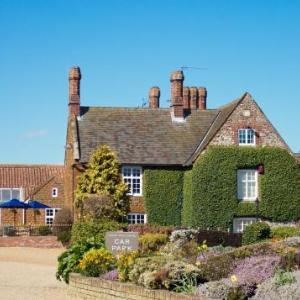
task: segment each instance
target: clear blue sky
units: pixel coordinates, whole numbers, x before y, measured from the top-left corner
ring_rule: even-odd
[[[68,69],[74,65],[79,65],[82,71],[81,98],[82,105],[115,106],[137,106],[142,104],[143,98],[147,99],[149,86],[160,85],[162,92],[161,102],[163,106],[168,106],[170,72],[182,66],[191,66],[208,68],[204,70],[190,70],[185,72],[186,84],[206,86],[208,90],[208,108],[214,108],[235,99],[246,91],[250,92],[294,152],[300,149],[299,121],[300,107],[300,1],[253,1],[227,1],[126,0],[95,1],[57,0],[0,0],[0,91],[1,107],[0,130],[1,140],[0,163],[62,163],[64,158],[68,94]]]

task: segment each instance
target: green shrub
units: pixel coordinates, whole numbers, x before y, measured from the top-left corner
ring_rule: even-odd
[[[154,168],[148,168],[144,170],[143,184],[145,204],[149,223],[153,223],[161,225],[170,225],[181,226],[181,215],[183,195],[183,178],[184,172],[182,169]]]
[[[174,257],[176,259],[183,260],[190,263],[195,263],[199,253],[198,246],[198,245],[194,240],[181,240],[179,239],[173,242],[169,242],[159,250],[161,255],[170,256]]]
[[[46,236],[52,234],[51,228],[49,226],[45,225],[46,226],[39,226],[38,229],[38,234],[42,236]]]
[[[104,243],[97,243],[92,239],[87,239],[80,241],[78,241],[65,251],[58,257],[58,268],[56,274],[56,278],[59,280],[64,280],[67,284],[69,281],[69,276],[70,272],[78,272],[78,265],[84,254],[84,253],[93,248],[99,249],[98,248],[104,247]]]
[[[128,280],[129,273],[132,269],[134,265],[136,257],[137,258],[139,254],[139,252],[137,251],[126,251],[126,252],[119,254],[117,258],[117,268],[119,276],[120,281],[122,281],[124,282]]]
[[[62,232],[70,232],[73,222],[73,217],[71,212],[70,209],[64,208],[63,208],[56,213],[55,218],[53,224],[53,234],[57,236]]]
[[[285,271],[289,271],[293,269],[298,269],[300,265],[300,253],[298,249],[291,247],[285,247],[287,248],[283,248],[283,250],[280,254],[281,260],[280,259],[280,264],[281,268],[285,270]]]
[[[70,242],[71,238],[71,232],[69,231],[60,231],[62,232],[58,232],[57,235],[57,240],[61,242],[63,245],[67,245]]]
[[[135,259],[134,264],[133,264],[131,269],[128,273],[128,280],[132,282],[138,284],[140,283],[139,280],[143,280],[141,277],[142,274],[146,272],[153,272],[155,273],[163,267],[167,262],[170,258],[169,258],[165,256],[156,255],[158,256],[153,256],[138,258]]]
[[[231,272],[233,268],[234,264],[234,258],[232,254],[231,256],[231,253],[221,255],[217,256],[212,256],[207,258],[206,261],[198,263],[198,266],[201,271],[201,277],[203,281],[212,281],[219,280],[228,276]]]
[[[168,240],[168,236],[166,234],[154,233],[146,233],[148,234],[141,235],[139,239],[140,247],[142,253],[145,254],[149,254],[155,252],[157,252],[160,248],[162,246],[166,244]]]
[[[99,248],[101,249],[91,249],[85,253],[79,263],[79,267],[80,273],[86,276],[98,277],[98,276],[107,272],[113,269],[115,266],[116,261],[112,253],[104,248]]]
[[[177,260],[178,261],[172,261],[163,266],[163,269],[166,275],[164,279],[161,280],[160,285],[165,288],[169,290],[181,291],[187,288],[187,284],[191,289],[191,282],[193,287],[197,286],[197,285],[202,279],[202,273],[200,269],[194,265],[190,264],[186,262]],[[155,280],[158,281],[157,276],[159,272],[155,274]]]
[[[273,278],[272,277],[272,281],[277,288],[284,285],[289,285],[294,283],[297,281],[296,279],[291,272],[285,272],[285,271],[281,269],[277,269]]]
[[[243,244],[245,245],[255,243],[266,239],[270,237],[270,233],[271,231],[270,227],[267,223],[263,222],[256,222],[251,224],[246,227],[243,233]]]
[[[274,238],[285,238],[295,236],[300,236],[300,228],[294,227],[282,226],[280,227],[276,227],[271,229],[271,237]]]
[[[294,221],[300,218],[300,198],[299,167],[295,159],[287,150],[273,147],[244,147],[212,146],[198,158],[192,169],[192,177],[191,194],[190,199],[184,198],[183,207],[189,208],[183,224],[194,227],[226,230],[232,226],[233,217],[256,215],[256,207],[255,203],[247,203],[239,202],[237,198],[237,170],[245,168],[254,168],[263,163],[265,172],[259,176],[259,186],[260,192],[258,210],[259,216],[275,221],[281,222],[288,221]]]
[[[123,226],[122,224],[115,222],[117,221],[97,220],[81,220],[74,224],[72,228],[71,241],[74,242],[82,240],[86,240],[92,238],[94,238],[95,241],[99,243],[103,243],[105,238],[105,233],[108,231],[115,231],[120,230]]]
[[[129,199],[127,194],[128,190],[128,186],[122,179],[120,172],[120,166],[115,154],[107,145],[102,145],[93,152],[87,168],[79,177],[77,187],[75,191],[75,204],[81,211],[85,215],[84,201],[92,197],[96,202],[92,201],[87,205],[88,209],[86,216],[89,217],[99,217],[113,219],[119,221],[127,215],[129,207]],[[100,205],[97,205],[97,196]],[[93,209],[93,202],[96,209]]]

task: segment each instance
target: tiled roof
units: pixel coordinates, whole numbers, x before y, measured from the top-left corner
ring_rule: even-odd
[[[24,188],[25,194],[25,200],[32,192],[55,176],[59,176],[63,180],[64,170],[64,165],[30,165],[0,164],[0,188]]]
[[[107,144],[111,149],[117,153],[119,161],[123,164],[164,165],[180,165],[189,164],[199,149],[205,147],[245,95],[234,102],[218,109],[204,110],[193,111],[187,118],[185,122],[172,122],[170,114],[170,109],[162,108],[158,109],[140,108],[116,108],[94,107],[81,107],[81,116],[77,123],[76,129],[79,131],[76,134],[79,144],[80,163],[84,163],[88,162],[91,155],[95,148],[102,144]]]

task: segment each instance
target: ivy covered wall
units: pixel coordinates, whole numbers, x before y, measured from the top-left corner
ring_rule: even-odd
[[[154,223],[162,225],[174,225],[178,226],[181,225],[181,216],[183,197],[183,182],[184,170],[180,169],[162,168],[145,168],[143,176],[143,190],[145,205],[149,223]]]
[[[234,216],[246,216],[255,215],[257,209],[255,203],[242,203],[237,200],[237,169],[253,168],[261,164],[264,164],[264,174],[259,176],[259,200],[258,211],[259,215],[272,221],[290,221],[300,219],[300,179],[299,166],[294,158],[285,150],[280,148],[266,147],[257,148],[249,147],[222,147],[218,146],[210,148],[202,155],[198,159],[193,168],[191,178],[191,191],[186,191],[184,195],[191,195],[184,198],[182,215],[184,225],[195,227],[216,229],[221,228],[225,230],[230,227]]]

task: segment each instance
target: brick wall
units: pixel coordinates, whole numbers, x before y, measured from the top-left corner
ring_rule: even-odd
[[[135,213],[145,213],[144,203],[144,199],[143,197],[135,196],[134,197],[132,196],[129,201],[130,207],[130,212]]]
[[[128,300],[149,300],[153,299],[162,300],[197,300],[201,299],[200,297],[184,295],[170,292],[162,290],[149,290],[142,287],[131,284],[109,281],[98,278],[84,277],[78,274],[71,273],[69,285],[70,287],[70,293],[77,297],[85,299],[117,300],[119,299]]]
[[[36,192],[32,197],[33,200],[36,200],[40,202],[53,208],[62,208],[64,204],[64,182],[62,177],[58,176],[56,176],[38,190]],[[57,197],[52,197],[52,189],[57,187],[58,191]]]
[[[250,127],[254,129],[257,133],[256,140],[256,145],[275,146],[286,148],[286,145],[280,136],[257,105],[252,99],[249,94],[238,106],[219,131],[215,136],[210,143],[210,145],[234,145],[238,143],[238,129]],[[250,112],[250,116],[246,116],[248,112]]]
[[[61,242],[58,242],[56,236],[24,236],[12,237],[6,236],[8,237],[0,237],[0,247],[24,247],[45,248],[63,248]]]
[[[64,200],[65,207],[69,208],[69,209],[73,210],[73,193],[74,189],[73,184],[73,167],[72,167],[75,161],[74,160],[73,139],[73,128],[75,125],[74,121],[75,123],[74,117],[70,117],[68,120],[67,131],[66,147],[65,154],[65,163],[64,161],[65,169],[64,182],[64,186],[65,202]]]
[[[1,225],[22,225],[23,223],[23,209],[14,209],[2,208],[1,211]]]

